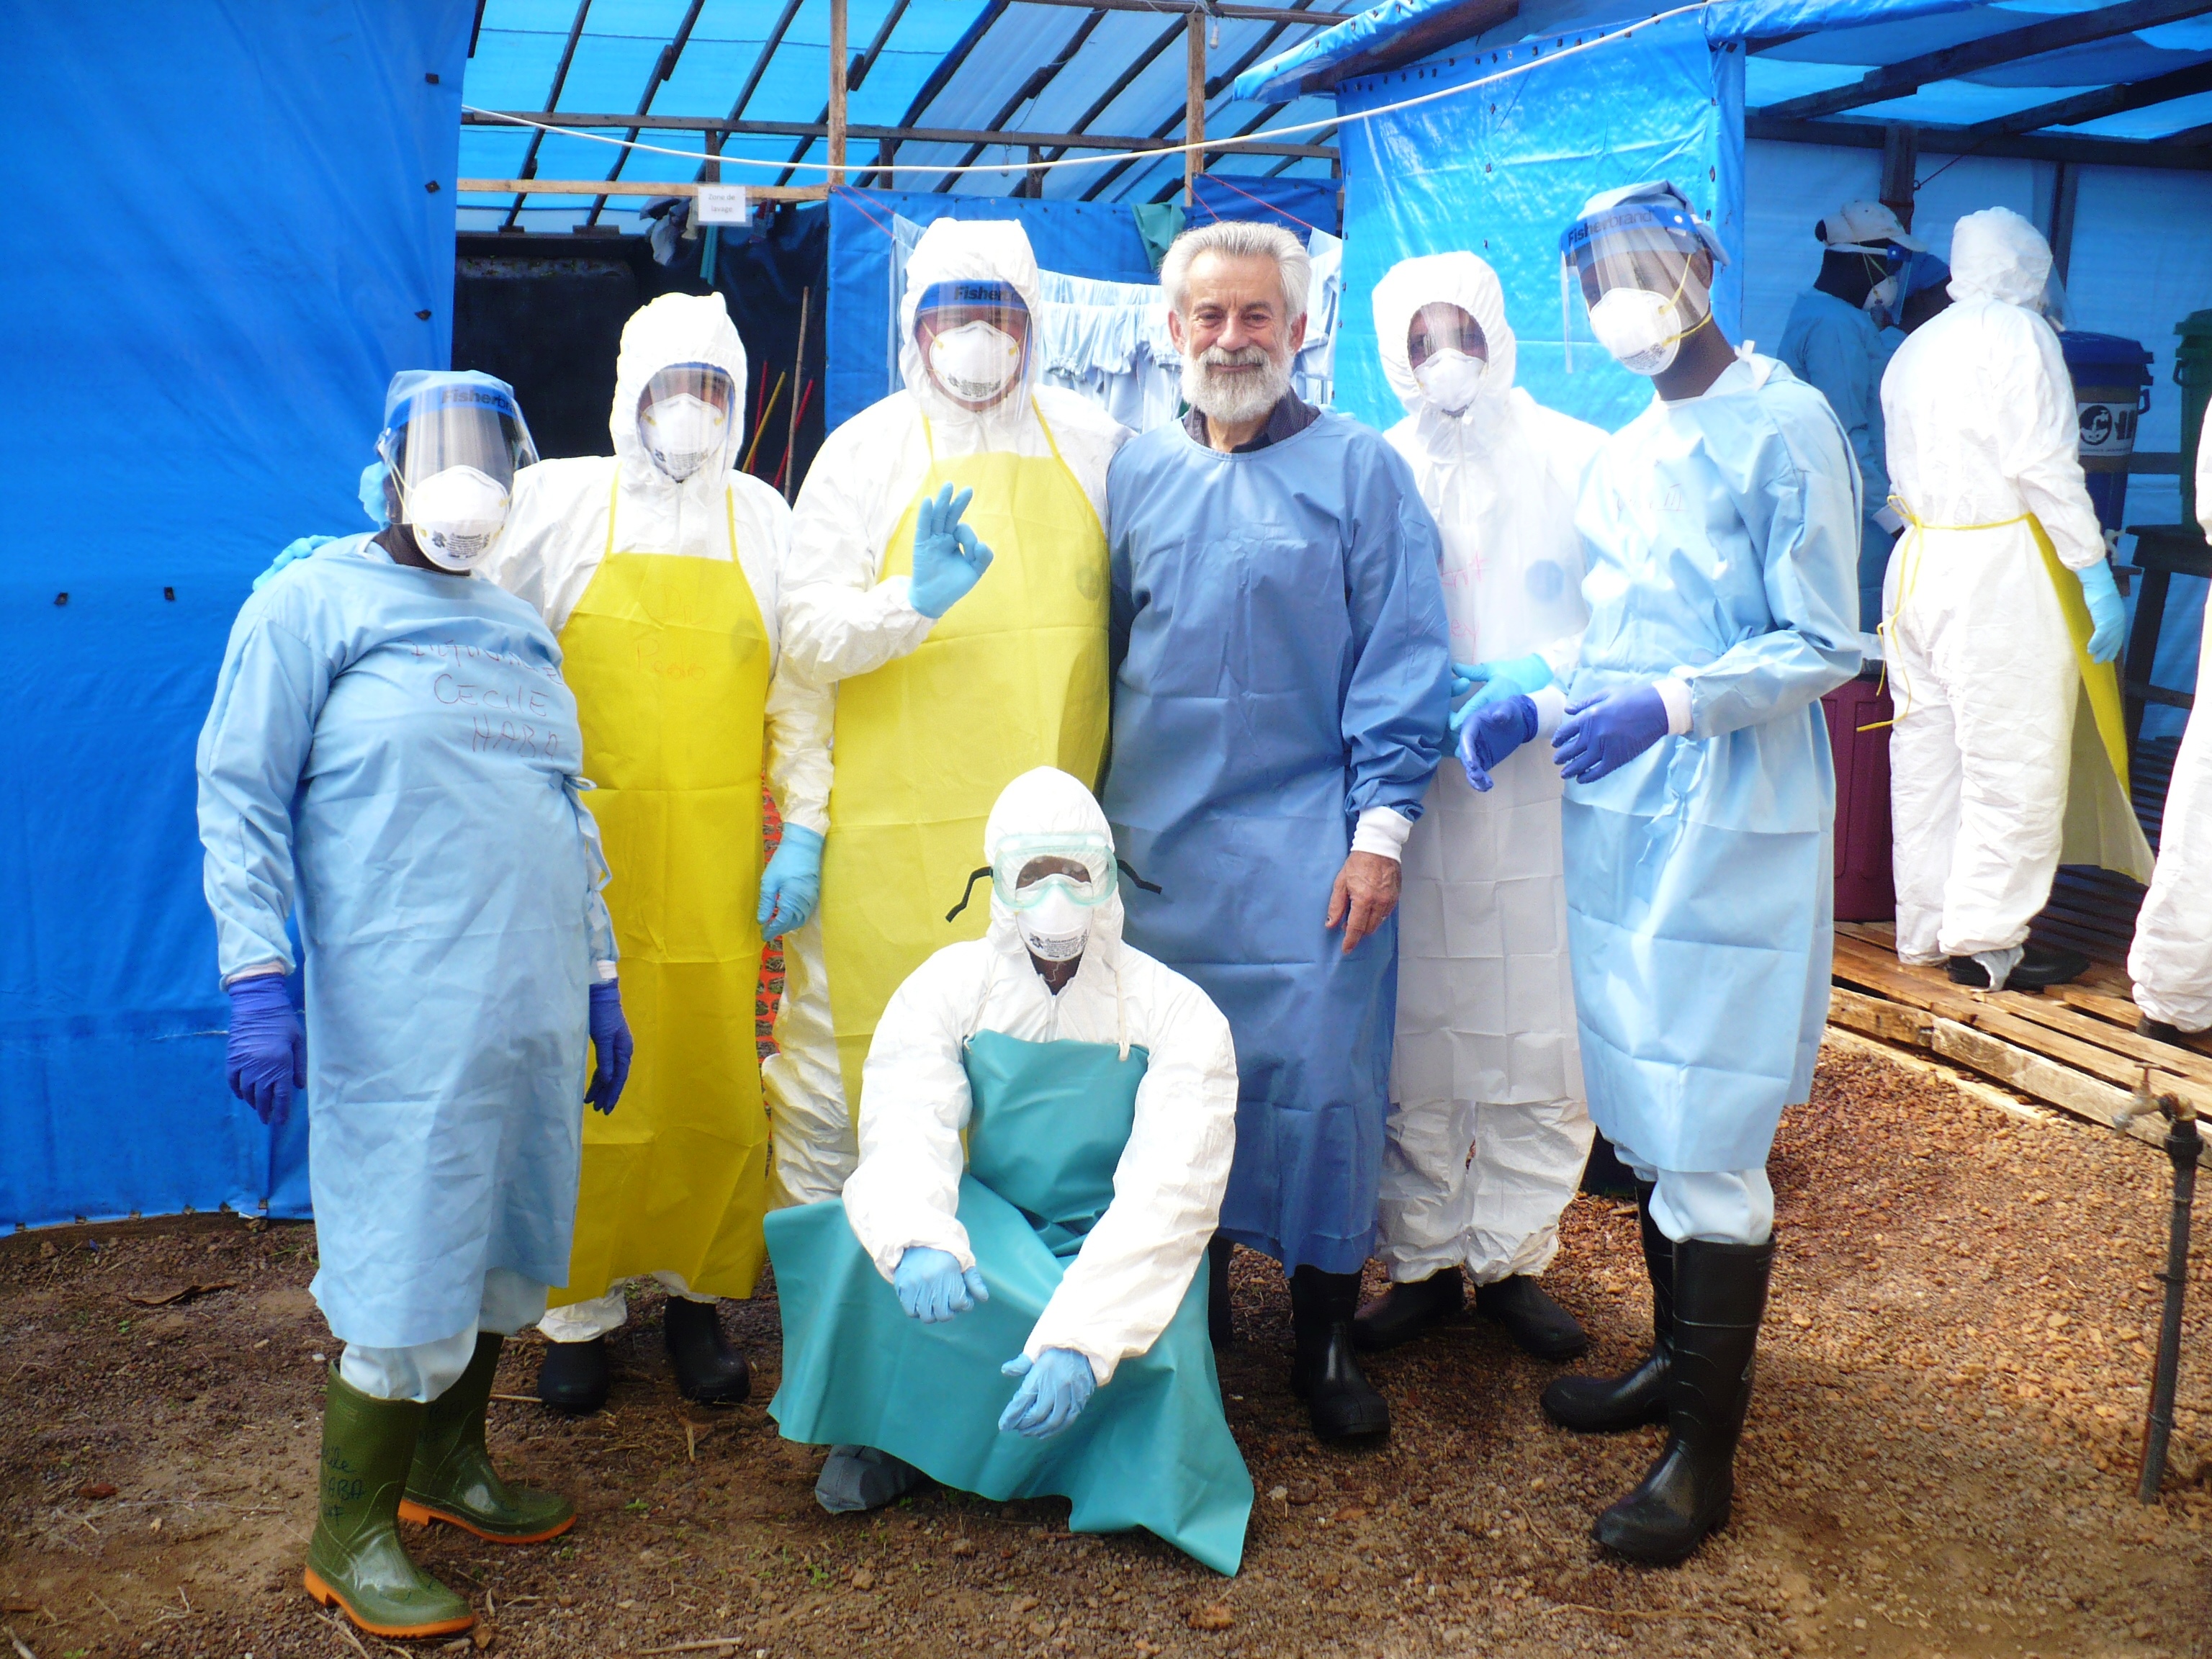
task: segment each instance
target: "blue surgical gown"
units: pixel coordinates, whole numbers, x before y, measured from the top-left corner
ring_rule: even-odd
[[[1112,747],[1103,801],[1121,855],[1162,893],[1124,886],[1128,940],[1200,983],[1231,1023],[1240,1077],[1236,1153],[1219,1231],[1285,1264],[1354,1273],[1370,1253],[1383,1138],[1396,981],[1395,919],[1346,956],[1324,922],[1358,813],[1382,805],[1415,819],[1441,753],[1449,696],[1449,659],[1437,531],[1405,463],[1378,434],[1343,416],[1328,415],[1266,448],[1229,455],[1200,446],[1176,422],[1126,445],[1109,473],[1115,688]]]
[[[1893,537],[1871,518],[1886,506],[1890,494],[1880,386],[1892,350],[1868,312],[1815,288],[1799,295],[1785,325],[1778,358],[1797,377],[1821,392],[1844,430],[1857,465],[1862,485],[1863,512],[1856,561],[1857,614],[1860,629],[1871,633],[1880,623],[1882,585]]]
[[[295,903],[305,957],[311,1188],[321,1265],[312,1288],[337,1338],[372,1346],[411,1346],[474,1328],[485,1271],[500,1267],[547,1285],[565,1281],[577,1191],[590,983],[594,960],[612,960],[596,832],[576,796],[580,744],[575,703],[559,675],[559,648],[534,610],[489,582],[397,565],[363,536],[289,566],[246,600],[235,621],[198,752],[199,824],[222,975],[273,961],[293,966],[284,920]]]
[[[1826,1011],[1832,947],[1833,769],[1820,697],[1857,672],[1853,575],[1860,517],[1857,468],[1827,402],[1771,359],[1753,356],[1734,364],[1702,398],[1652,404],[1605,444],[1584,479],[1576,518],[1585,547],[1589,623],[1569,690],[1571,702],[1687,670],[1692,724],[1599,781],[1566,785],[1563,811],[1571,953],[1589,1110],[1606,1136],[1656,1167],[1688,1172],[1761,1168],[1784,1107],[1806,1100]]]

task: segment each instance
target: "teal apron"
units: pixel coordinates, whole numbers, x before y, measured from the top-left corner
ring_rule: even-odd
[[[1253,1485],[1225,1422],[1207,1331],[1206,1280],[1202,1262],[1174,1318],[1147,1354],[1124,1359],[1072,1426],[1043,1441],[999,1431],[996,1422],[1018,1384],[999,1368],[1020,1352],[1090,1229],[1107,1208],[1148,1057],[1139,1048],[1121,1060],[1113,1044],[1027,1042],[986,1030],[971,1039],[964,1056],[973,1104],[957,1209],[991,1298],[947,1322],[927,1326],[908,1316],[853,1235],[839,1200],[774,1212],[765,1221],[784,1326],[782,1382],[769,1409],[786,1437],[800,1443],[872,1446],[915,1466],[942,1484],[999,1501],[1060,1494],[1072,1499],[1071,1530],[1103,1533],[1142,1527],[1224,1575],[1238,1570]]]

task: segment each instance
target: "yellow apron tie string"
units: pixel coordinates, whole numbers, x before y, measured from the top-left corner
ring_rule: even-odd
[[[1882,672],[1878,685],[1878,695],[1887,689],[1887,673],[1894,653],[1894,628],[1916,585],[1923,548],[1923,537],[1925,531],[1971,532],[2004,528],[2029,520],[2033,515],[2025,512],[2004,520],[1968,525],[1926,525],[1901,497],[1893,493],[1887,500],[1906,521],[1911,539],[1905,553],[1895,605],[1876,630],[1884,645]],[[1875,722],[1855,728],[1861,733],[1894,726],[1895,720],[1911,710],[1910,688],[1905,686],[1905,707],[1889,720]]]

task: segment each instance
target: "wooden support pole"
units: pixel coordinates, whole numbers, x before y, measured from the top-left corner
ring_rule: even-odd
[[[830,0],[830,75],[828,108],[828,160],[830,168],[827,181],[833,187],[845,184],[845,168],[848,58],[847,0]]]
[[[2052,269],[2062,285],[2067,281],[2070,258],[2070,248],[2075,228],[2081,169],[2078,164],[2063,161],[2056,164],[2053,204],[2049,240],[2052,255]]]
[[[1185,143],[1194,144],[1204,141],[1206,95],[1206,31],[1210,21],[1201,12],[1194,9],[1187,18],[1187,91]],[[1186,152],[1186,178],[1184,198],[1186,208],[1194,204],[1194,179],[1204,168],[1204,152],[1194,149]]]
[[[1892,210],[1905,229],[1911,230],[1914,216],[1918,129],[1908,124],[1888,124],[1884,129],[1882,173],[1879,199]]]

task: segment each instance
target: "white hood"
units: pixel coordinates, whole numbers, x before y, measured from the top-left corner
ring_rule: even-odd
[[[1995,207],[1966,216],[1956,222],[1953,234],[1948,291],[1955,301],[1986,298],[2033,309],[2044,295],[2053,258],[2046,240],[2030,222],[2008,208]]]
[[[1103,836],[1112,846],[1109,823],[1092,793],[1071,775],[1052,767],[1039,767],[1020,775],[1006,787],[992,809],[985,829],[984,857],[986,864],[994,863],[1002,842],[1008,836],[1048,834],[1079,834]],[[1105,946],[1099,955],[1109,963],[1118,952],[1124,914],[1118,886],[1115,894],[1093,911],[1090,947]],[[993,888],[990,937],[994,946],[1019,957],[1027,957],[1012,912],[1000,902]]]
[[[1017,428],[1034,422],[1030,398],[1042,375],[1042,354],[1038,337],[1040,287],[1036,260],[1024,229],[1017,221],[941,219],[929,224],[908,256],[900,313],[900,364],[903,382],[931,422],[944,425],[970,424],[993,431]],[[1004,281],[1012,285],[1030,311],[1031,330],[1021,381],[998,403],[981,411],[970,410],[942,394],[930,376],[915,337],[915,326],[921,295],[939,282],[963,281]]]
[[[664,490],[672,495],[684,489],[719,499],[731,471],[738,467],[746,434],[747,362],[743,344],[720,294],[703,295],[664,295],[634,313],[623,328],[617,367],[617,385],[610,417],[610,431],[626,486],[637,490]],[[685,362],[703,362],[724,370],[734,382],[733,406],[724,453],[719,461],[704,465],[680,486],[653,465],[638,434],[638,399],[653,375],[667,367]]]
[[[1434,303],[1449,303],[1468,313],[1482,330],[1487,346],[1486,365],[1477,404],[1500,399],[1515,384],[1516,340],[1505,319],[1501,284],[1492,267],[1472,252],[1453,252],[1406,258],[1389,268],[1371,294],[1378,351],[1389,385],[1409,412],[1418,415],[1431,408],[1417,381],[1408,359],[1407,339],[1411,323],[1420,308]]]

